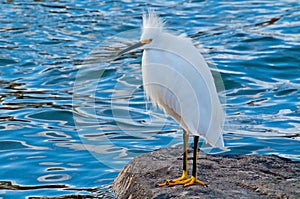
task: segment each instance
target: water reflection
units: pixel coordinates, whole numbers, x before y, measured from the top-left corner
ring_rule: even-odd
[[[23,149],[36,150],[49,150],[49,148],[47,147],[35,146],[28,144],[24,141],[8,140],[4,140],[0,141],[0,151],[4,151],[17,150]]]
[[[68,180],[72,177],[70,175],[64,174],[47,174],[49,175],[40,176],[37,180],[41,182],[59,182]]]

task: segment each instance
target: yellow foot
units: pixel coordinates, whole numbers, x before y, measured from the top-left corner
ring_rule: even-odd
[[[203,185],[201,186],[207,187],[207,184],[199,180],[193,176],[190,178],[186,179],[183,183],[183,185],[184,187],[196,184]]]
[[[166,185],[168,186],[183,185],[184,187],[196,184],[203,185],[201,186],[207,187],[206,183],[203,182],[197,179],[193,176],[189,178],[187,178],[187,177],[183,175],[183,176],[174,180],[167,180],[163,183],[162,184],[158,184],[158,187],[161,187]]]
[[[188,172],[184,170],[183,171],[182,176],[176,179],[172,180],[165,180],[165,182],[161,184],[159,184],[156,186],[161,187],[166,185],[171,186],[176,185],[183,181],[188,179]]]
[[[189,178],[185,178],[181,177],[173,180],[165,180],[165,182],[161,184],[158,184],[158,187],[161,187],[166,185],[169,186],[179,185],[183,183],[181,182],[183,182]]]

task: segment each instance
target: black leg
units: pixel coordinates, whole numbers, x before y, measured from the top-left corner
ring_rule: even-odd
[[[192,175],[189,179],[188,176],[188,165],[187,161],[188,151],[188,132],[186,131],[184,131],[183,140],[184,138],[184,142],[183,161],[183,170],[182,175],[181,177],[174,180],[166,180],[165,183],[160,184],[157,186],[161,187],[166,185],[171,186],[182,184],[184,187],[189,186],[195,184],[199,184],[206,187],[207,185],[203,182],[197,179],[197,168],[198,150],[198,146],[199,136],[195,136],[194,139],[194,149],[193,166]]]
[[[167,185],[170,186],[179,185],[177,184],[182,184],[184,185],[185,183],[191,181],[188,178],[188,137],[188,131],[184,130],[183,137],[184,142],[183,153],[183,167],[182,176],[173,180],[166,180],[164,183],[156,185],[160,187]]]
[[[194,145],[193,160],[193,164],[192,177],[193,175],[196,179],[197,177],[197,168],[198,152],[198,148],[199,136],[194,136]]]
[[[183,172],[186,172],[187,176],[188,174],[188,132],[185,130],[184,129],[183,138],[184,142],[183,151],[184,149],[183,154]]]

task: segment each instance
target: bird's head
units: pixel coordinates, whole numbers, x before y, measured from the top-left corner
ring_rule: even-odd
[[[158,37],[161,33],[163,31],[164,21],[160,18],[153,12],[149,11],[148,14],[144,14],[143,17],[143,24],[141,37],[139,42],[125,49],[118,53],[118,55],[121,55],[129,51],[144,45],[150,45],[155,42]]]
[[[142,33],[141,37],[140,42],[145,44],[149,44],[153,41],[160,35],[163,30],[164,23],[162,19],[157,16],[154,12],[149,11],[148,14],[144,14],[143,17],[143,22]]]

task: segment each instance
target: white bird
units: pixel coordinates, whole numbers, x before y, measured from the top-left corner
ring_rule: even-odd
[[[143,46],[142,69],[143,84],[145,92],[154,105],[158,105],[163,111],[172,117],[182,126],[183,130],[184,149],[183,154],[183,167],[182,176],[174,180],[168,180],[157,186],[162,186],[166,185],[170,186],[180,184],[187,186],[194,184],[206,185],[205,183],[197,179],[197,172],[198,146],[199,136],[202,136],[209,144],[220,148],[224,148],[222,129],[225,119],[225,115],[218,97],[213,77],[208,66],[203,57],[192,43],[191,39],[184,36],[176,36],[164,30],[164,23],[153,11],[143,15],[143,23],[141,39],[138,43],[120,52],[118,56],[138,47]],[[194,137],[194,151],[192,177],[188,178],[188,166],[187,162],[188,154],[188,141],[189,131]]]

